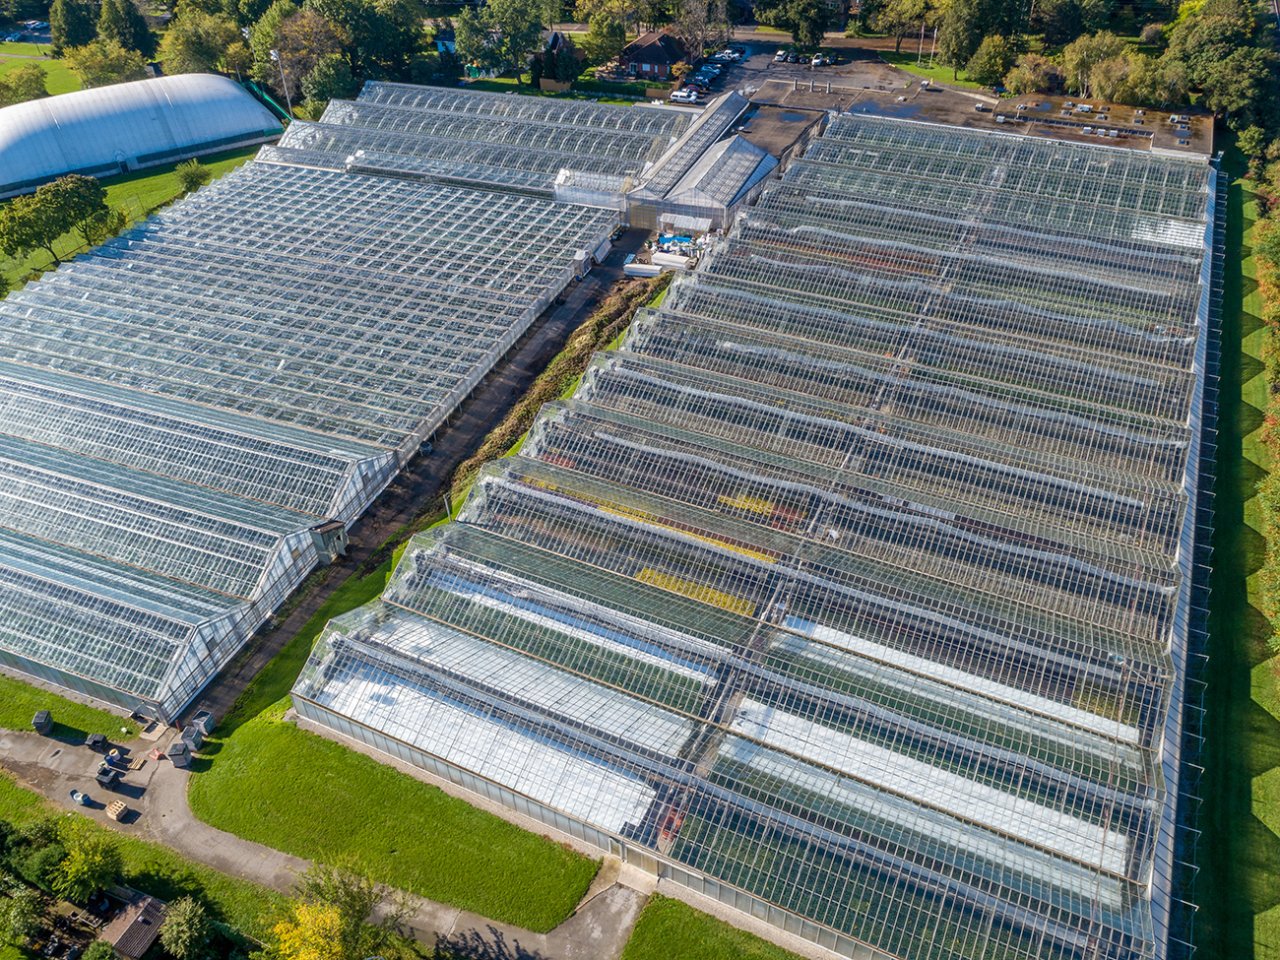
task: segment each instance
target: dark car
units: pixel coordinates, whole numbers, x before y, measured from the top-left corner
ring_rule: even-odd
[[[797,54],[793,53],[787,54],[786,61],[788,63],[797,63],[799,59]]]

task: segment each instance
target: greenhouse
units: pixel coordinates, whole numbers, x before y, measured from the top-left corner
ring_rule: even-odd
[[[0,302],[0,665],[171,721],[311,570],[344,551],[348,528],[556,297],[608,250],[619,213],[527,196],[322,169],[277,158],[281,148],[266,147],[258,159]]]
[[[609,177],[619,192],[625,192],[691,124],[688,113],[643,106],[622,109],[581,101],[504,95],[368,82],[357,101],[331,101],[318,123],[294,123],[271,155],[278,160],[338,170],[344,169],[550,195],[562,170]]]
[[[1218,175],[1207,163],[870,116],[841,116],[657,307],[643,311],[618,350],[596,356],[574,396],[545,407],[517,455],[486,466],[455,522],[415,537],[381,600],[330,623],[295,686],[295,708],[310,724],[355,738],[569,835],[846,956],[949,960],[1152,960],[1179,954],[1181,738],[1188,651],[1200,634],[1193,591],[1202,589],[1201,427],[1214,302]]]

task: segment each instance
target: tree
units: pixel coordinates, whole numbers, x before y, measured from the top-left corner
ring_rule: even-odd
[[[15,259],[24,257],[37,250],[45,250],[56,265],[62,262],[55,248],[55,242],[73,227],[70,220],[43,199],[38,189],[35,194],[15,197],[0,210],[0,253]],[[41,885],[54,883],[66,852],[60,844],[44,846],[33,846],[19,866],[20,872],[30,881]]]
[[[235,22],[226,14],[212,14],[183,1],[178,6],[176,13],[161,43],[160,56],[167,74],[208,72],[224,65],[228,48],[239,43],[241,36]]]
[[[939,60],[953,68],[953,76],[958,74],[959,68],[968,62],[976,52],[983,38],[983,29],[979,0],[950,0],[942,12],[937,39]]]
[[[52,56],[60,59],[65,49],[84,45],[95,38],[95,25],[91,8],[85,0],[53,0],[50,8],[49,19]]]
[[[67,855],[60,865],[53,881],[54,893],[74,903],[83,903],[96,892],[115,883],[120,875],[123,866],[120,853],[112,837],[103,831],[76,820],[67,820],[60,824],[59,836],[67,850]]]
[[[1242,129],[1237,136],[1237,146],[1247,159],[1254,160],[1261,158],[1266,147],[1266,132],[1255,124]]]
[[[125,49],[118,41],[98,39],[84,46],[68,49],[64,56],[64,63],[80,80],[84,87],[98,87],[121,82],[143,79],[148,76],[145,61],[137,51]]]
[[[415,0],[306,0],[305,6],[318,12],[330,22],[343,39],[343,52],[356,78],[375,76],[407,78],[415,58],[422,54],[426,35],[419,5]]]
[[[895,53],[901,53],[903,40],[908,36],[917,35],[924,25],[927,17],[931,11],[929,0],[887,0],[878,8],[871,22],[876,30],[893,36],[895,40]]]
[[[1038,5],[1036,20],[1046,44],[1054,46],[1071,42],[1083,34],[1095,32],[1106,27],[1110,20],[1112,3],[1108,0],[1042,0]]]
[[[515,71],[518,85],[522,73],[542,42],[542,26],[540,18],[544,5],[538,0],[491,0],[481,12],[466,10],[457,18],[455,36],[458,52],[464,61],[471,61],[503,71]]]
[[[1055,84],[1060,75],[1056,64],[1048,58],[1039,54],[1027,53],[1018,58],[1014,66],[1004,77],[1003,84],[1010,93],[1017,95],[1048,92]]]
[[[118,960],[118,956],[113,948],[107,942],[100,940],[95,940],[87,947],[79,960]]]
[[[1277,125],[1277,106],[1274,94],[1280,82],[1280,59],[1274,52],[1256,47],[1244,47],[1233,51],[1222,60],[1210,66],[1202,76],[1201,86],[1204,93],[1204,104],[1213,111],[1223,113],[1234,128],[1242,128],[1256,123],[1269,128]]]
[[[624,22],[605,12],[601,11],[592,14],[588,23],[588,31],[580,43],[588,62],[598,65],[606,63],[617,58],[627,43]]]
[[[29,887],[20,885],[0,901],[0,943],[8,944],[15,947],[22,947],[39,932],[41,916],[43,912],[39,895]],[[7,292],[4,279],[0,277],[0,298]]]
[[[1120,38],[1103,30],[1092,35],[1081,37],[1064,47],[1062,58],[1063,68],[1068,88],[1086,97],[1091,95],[1093,70],[1101,62],[1125,55],[1127,44]]]
[[[169,905],[159,935],[161,946],[176,960],[201,960],[208,955],[213,928],[206,909],[199,901],[188,896],[180,898]]]
[[[280,64],[273,64],[264,79],[279,88],[281,73],[288,85],[290,97],[302,94],[302,81],[323,58],[339,54],[343,46],[343,39],[331,23],[313,9],[304,8],[283,20],[278,31],[276,47]]]
[[[211,180],[212,172],[208,167],[201,165],[197,159],[193,158],[176,166],[174,171],[184,194],[190,193],[205,185]]]
[[[341,916],[335,907],[321,904],[295,903],[292,907],[290,919],[278,922],[272,930],[276,940],[276,953],[283,960],[347,960],[351,955],[344,952],[340,938]]]
[[[399,901],[392,902],[379,921],[374,923],[375,914],[383,904],[383,895],[377,886],[348,862],[340,865],[314,864],[298,881],[293,902],[292,943],[311,942],[305,931],[323,931],[327,939],[337,947],[339,958],[360,958],[379,955],[391,960],[392,956],[401,953],[403,938],[396,932],[406,915],[406,905]],[[277,935],[283,943],[285,939],[277,926]],[[300,957],[296,952],[287,956]]]
[[[45,85],[46,75],[41,67],[33,63],[22,65],[5,75],[0,75],[0,107],[6,106],[44,97],[49,95]]]
[[[280,71],[270,55],[270,51],[277,48],[280,29],[284,21],[298,12],[301,8],[291,0],[274,0],[251,27],[249,39],[249,47],[252,60],[251,73],[256,81],[271,85],[278,90]]]
[[[3,273],[0,273],[0,299],[3,299],[10,292],[10,288],[8,280]]]
[[[157,47],[156,38],[133,0],[102,0],[98,22],[98,38],[105,40],[114,40],[126,49],[137,51],[145,60],[154,57]]]
[[[1001,35],[989,35],[983,39],[977,50],[965,66],[966,75],[971,80],[985,86],[997,86],[1012,68],[1016,60],[1016,55],[1010,43]]]
[[[302,81],[302,90],[305,100],[314,105],[322,105],[333,99],[342,99],[352,97],[358,92],[359,86],[345,60],[339,54],[331,54],[320,58],[310,72]]]

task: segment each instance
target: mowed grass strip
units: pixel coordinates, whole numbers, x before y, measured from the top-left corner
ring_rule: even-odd
[[[13,730],[32,731],[31,722],[35,713],[43,708],[51,711],[55,724],[52,734],[55,738],[82,738],[91,733],[101,733],[114,740],[129,739],[137,735],[138,725],[126,718],[103,709],[86,706],[4,675],[0,675],[0,728]],[[125,735],[120,732],[122,727],[128,731]]]
[[[121,853],[124,864],[123,880],[128,885],[168,901],[187,895],[201,899],[216,918],[259,940],[267,936],[272,925],[284,914],[286,901],[282,895],[253,883],[236,879],[209,868],[192,863],[162,846],[112,832]],[[31,791],[17,784],[7,775],[0,773],[0,818],[19,825],[49,815],[70,815]],[[92,829],[106,831],[103,827],[94,825]]]
[[[375,881],[534,931],[551,930],[570,915],[593,880],[599,864],[541,836],[521,829],[369,757],[305,731],[284,720],[288,691],[327,620],[378,597],[400,552],[368,575],[346,582],[258,677],[207,747],[188,792],[194,814],[212,826],[304,858],[324,861],[353,856]]]
[[[622,953],[622,960],[773,960],[799,960],[796,955],[749,933],[734,928],[677,900],[655,894],[642,911],[631,938]]]
[[[51,95],[57,95],[82,90],[81,80],[60,60],[48,59],[37,59],[33,54],[32,44],[23,43],[0,44],[0,76],[27,64],[37,64],[46,74],[45,87]],[[20,56],[6,56],[2,54],[20,54]],[[42,48],[42,52],[47,52],[47,48]]]

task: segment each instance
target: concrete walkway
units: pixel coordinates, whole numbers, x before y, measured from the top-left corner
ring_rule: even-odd
[[[30,733],[0,730],[0,767],[65,810],[78,812],[120,833],[164,845],[191,860],[225,873],[287,894],[310,862],[216,829],[196,819],[187,803],[188,771],[176,768],[167,760],[147,760],[143,769],[126,774],[122,787],[113,793],[102,789],[93,778],[101,757],[79,743],[68,743]],[[425,944],[446,946],[456,955],[477,960],[618,960],[649,893],[618,881],[622,870],[616,861],[607,861],[573,915],[553,931],[543,935],[418,897],[406,898],[412,935]],[[121,799],[138,813],[129,823],[116,823],[106,816],[105,801]],[[146,757],[153,746],[166,747],[177,735],[170,730],[153,744],[135,741],[128,745],[134,756]],[[85,792],[95,801],[92,807],[77,807],[68,796],[73,788]]]

